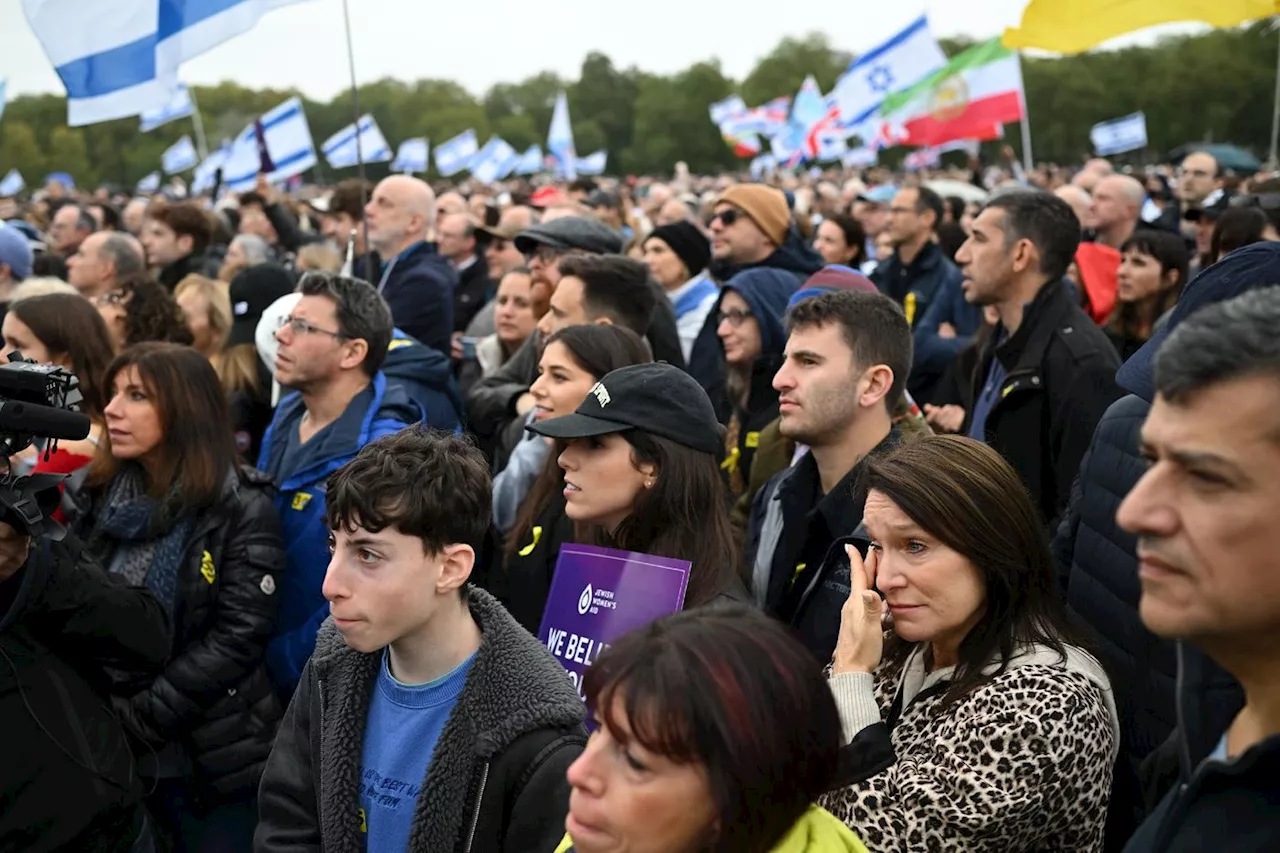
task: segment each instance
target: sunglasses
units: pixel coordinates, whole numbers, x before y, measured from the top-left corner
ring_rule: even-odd
[[[718,220],[726,227],[730,227],[739,219],[742,214],[738,209],[730,208],[715,214],[710,221],[713,223]]]

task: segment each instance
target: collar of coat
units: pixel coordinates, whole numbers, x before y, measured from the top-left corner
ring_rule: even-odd
[[[586,710],[563,668],[530,633],[524,630],[490,594],[473,586],[469,595],[469,608],[482,633],[482,641],[463,690],[439,738],[417,800],[409,850],[451,851],[475,808],[481,768],[523,735],[542,730],[581,728]],[[321,627],[311,663],[319,683],[320,720],[311,723],[321,726],[318,793],[321,829],[328,850],[364,850],[358,819],[362,744],[372,688],[382,659],[382,650],[367,654],[349,648],[329,619]]]

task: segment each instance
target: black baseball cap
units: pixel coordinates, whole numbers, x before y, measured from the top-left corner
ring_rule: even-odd
[[[233,322],[226,346],[254,343],[256,327],[265,310],[277,300],[295,291],[295,282],[292,275],[282,266],[272,263],[265,263],[251,266],[238,272],[231,280],[228,291],[233,313]]]
[[[651,363],[625,367],[610,372],[594,385],[573,414],[534,423],[526,428],[537,434],[557,439],[576,439],[624,432],[636,429],[706,453],[715,454],[722,450],[723,431],[710,400],[701,386],[684,371],[667,363]]]

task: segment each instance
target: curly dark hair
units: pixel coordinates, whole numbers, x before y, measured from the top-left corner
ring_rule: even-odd
[[[186,322],[184,313],[170,292],[164,287],[151,279],[139,276],[124,282],[117,292],[125,308],[125,327],[124,346],[128,347],[139,343],[151,341],[167,342],[189,346],[193,344],[194,338]]]

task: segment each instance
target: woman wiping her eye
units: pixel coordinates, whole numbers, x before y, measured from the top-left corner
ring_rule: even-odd
[[[866,560],[849,544],[851,592],[843,612],[830,681],[851,753],[858,756],[844,787],[819,801],[877,851],[1101,851],[1113,765],[1118,748],[1118,719],[1108,678],[1070,626],[1057,596],[1048,545],[1037,511],[1015,471],[991,447],[961,436],[926,437],[869,461],[860,485],[866,494],[864,517]],[[884,634],[885,616],[892,618],[892,630]]]

